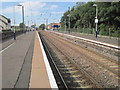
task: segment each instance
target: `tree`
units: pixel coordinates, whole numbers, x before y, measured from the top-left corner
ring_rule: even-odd
[[[109,31],[111,31],[112,34],[110,35],[114,36],[118,36],[118,32],[120,32],[120,24],[119,26],[120,22],[120,2],[87,2],[89,3],[85,3],[81,4],[77,3],[76,6],[73,7],[70,12],[68,11],[65,12],[61,19],[61,27],[65,27],[65,23],[64,23],[66,20],[67,29],[68,27],[68,22],[69,20],[67,15],[70,14],[70,18],[71,28],[83,28],[85,30],[86,27],[86,31],[89,27],[90,29],[95,28],[95,24],[94,19],[95,21],[95,16],[96,10],[95,12],[95,7],[93,7],[93,3],[94,4],[96,3],[98,7],[98,21],[99,19],[98,26],[98,31],[100,31],[100,34],[105,35],[109,35]]]
[[[45,29],[45,24],[42,24],[38,27],[43,30]]]
[[[19,26],[22,30],[25,26],[25,24],[21,23],[20,22]]]
[[[31,25],[32,28],[35,28],[35,25]]]

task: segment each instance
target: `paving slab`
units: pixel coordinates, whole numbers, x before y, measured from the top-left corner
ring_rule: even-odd
[[[21,74],[23,78],[26,75],[22,74],[20,73],[23,73],[22,70],[25,72],[29,72],[30,73],[29,67],[30,68],[28,64],[28,68],[26,64],[26,68],[24,65],[26,61],[26,57],[29,53],[28,52],[30,51],[30,54],[32,50],[29,50],[29,49],[34,46],[32,45],[31,44],[32,41],[33,43],[34,39],[35,32],[26,32],[28,33],[24,34],[19,38],[13,42],[14,44],[10,47],[6,49],[6,50],[2,52],[2,88],[13,88],[18,86],[19,84],[20,86],[20,80],[26,81],[26,79],[27,79],[28,82],[29,80],[27,77],[25,80],[24,78],[24,80],[20,78],[20,76]],[[27,59],[29,63],[30,65],[30,58],[27,58]],[[26,86],[23,85],[23,89],[25,87],[28,85],[26,84]],[[21,69],[24,67],[26,69]],[[26,82],[24,83],[23,84],[27,83]],[[32,55],[31,53],[30,55]],[[22,87],[22,84],[21,85]]]
[[[119,39],[114,37],[113,37],[109,38],[111,37],[99,36],[99,34],[97,39],[95,36],[96,35],[90,34],[79,33],[73,32],[69,33],[67,32],[63,32],[63,31],[60,33],[64,33],[76,36],[84,38],[98,41],[110,44],[118,46],[119,42]]]
[[[51,87],[49,81],[48,74],[46,69],[45,64],[43,57],[42,51],[40,45],[40,44],[37,33],[36,31],[35,43],[34,48],[34,52],[32,60],[32,65],[31,76],[30,81],[29,88],[45,88],[43,89],[47,88],[50,89]]]

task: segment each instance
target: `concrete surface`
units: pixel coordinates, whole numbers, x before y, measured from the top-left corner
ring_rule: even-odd
[[[117,38],[110,38],[106,37],[102,36],[104,37],[98,36],[98,38],[94,37],[96,36],[92,34],[86,34],[80,33],[70,32],[72,33],[65,32],[61,32],[64,33],[76,36],[89,39],[98,41],[108,43],[113,45],[117,45],[117,47],[119,43]]]
[[[31,73],[30,84],[29,88],[48,88],[48,90],[51,88],[49,81],[48,75],[47,72],[45,65],[45,64],[42,52],[40,45],[40,44],[37,33],[36,31],[35,43],[34,48],[34,52],[32,62],[32,68]]]
[[[35,35],[35,32],[27,32],[26,34],[22,34],[19,38],[16,39],[18,40],[12,41],[8,41],[11,43],[15,43],[10,47],[6,49],[6,50],[2,52],[2,88],[20,88],[18,87],[23,88],[27,88],[28,86],[29,79],[30,75],[31,64],[31,60],[33,49],[34,44],[33,43]]]

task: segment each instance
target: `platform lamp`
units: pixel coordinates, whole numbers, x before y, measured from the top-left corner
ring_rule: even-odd
[[[97,31],[98,27],[98,20],[97,16],[98,12],[98,8],[97,4],[93,4],[94,7],[96,7],[96,15],[95,19],[96,27],[96,37],[97,39],[98,29]]]
[[[68,7],[69,14],[67,15],[69,18],[69,23],[68,21],[69,25],[68,32],[70,33],[71,32],[70,27],[70,7]]]
[[[25,25],[24,22],[24,6],[20,4],[16,5],[19,6],[23,7],[22,8],[22,15],[23,25]],[[23,26],[23,30],[25,30],[25,26]]]
[[[14,38],[13,36],[14,40],[16,40],[16,36],[15,27],[15,5],[13,8],[13,12],[14,24]]]

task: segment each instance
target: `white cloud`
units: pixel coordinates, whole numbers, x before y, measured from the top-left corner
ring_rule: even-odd
[[[81,1],[82,2],[87,0],[38,0],[41,2],[80,2]],[[29,0],[0,0],[3,2],[22,2],[27,1]],[[30,0],[33,1],[39,1],[37,0]],[[118,0],[114,0],[115,1],[120,1]],[[109,0],[105,0],[105,1],[109,1]],[[110,0],[110,1],[114,1],[112,0]],[[94,0],[92,0],[92,1],[93,1]]]
[[[18,9],[18,7],[13,6],[11,7],[7,7],[9,8],[2,9],[3,14],[6,13],[13,13],[13,12],[15,8],[15,12],[16,12],[20,11]],[[17,9],[16,10],[16,8],[17,8]]]
[[[56,5],[51,5],[49,9],[55,9],[59,6]]]
[[[61,11],[59,12],[50,12],[53,14],[61,14],[65,13]]]
[[[26,16],[30,16],[32,11],[32,15],[37,15],[41,14],[39,11],[39,9],[44,8],[42,7],[46,6],[46,3],[42,3],[38,1],[35,2],[32,1],[28,2],[21,3],[24,7],[25,5],[25,14]]]
[[[114,2],[112,1],[117,2],[119,2],[120,0],[38,0],[41,2],[89,2],[87,1],[94,2],[94,1],[97,2]],[[1,2],[22,2],[27,1],[29,0],[1,0]],[[33,1],[38,1],[36,0],[30,0]]]
[[[46,6],[46,3],[42,3],[38,1],[26,1],[28,2],[18,3],[24,6],[25,14],[25,16],[30,16],[31,14],[32,11],[32,15],[39,15],[40,14],[39,9],[44,8],[42,7]],[[5,13],[13,13],[14,7],[14,6],[10,7],[9,7],[2,10],[4,14]],[[21,11],[21,8],[20,7],[16,5],[15,8],[15,13],[19,13],[20,15]]]
[[[45,8],[43,9],[46,10],[53,10],[59,7],[56,5],[49,5]]]
[[[45,6],[46,4],[47,3],[42,3],[38,1],[26,1],[28,2],[20,3],[20,4],[24,6],[25,6],[26,10],[32,9],[35,10],[39,9]]]

